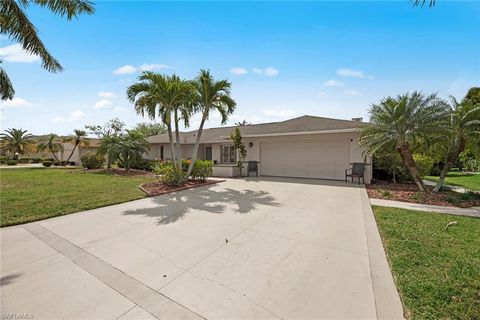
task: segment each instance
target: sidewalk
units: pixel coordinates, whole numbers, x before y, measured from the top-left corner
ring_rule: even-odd
[[[398,201],[378,199],[371,198],[370,201],[371,205],[400,208],[414,210],[430,212],[434,212],[455,215],[475,217],[480,217],[480,207],[466,208],[449,207],[412,203]]]
[[[455,192],[460,193],[465,193],[469,191],[473,191],[476,192],[478,191],[472,190],[468,190],[462,187],[449,185],[444,184],[443,187]],[[428,186],[436,186],[437,183],[429,180],[423,180],[424,184]]]

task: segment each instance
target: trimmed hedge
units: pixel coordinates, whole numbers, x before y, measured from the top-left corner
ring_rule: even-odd
[[[102,168],[105,162],[105,158],[103,156],[91,153],[87,153],[81,157],[83,167],[89,169],[98,169]]]
[[[5,163],[8,163],[6,164],[10,166],[17,165],[18,162],[15,160],[9,160]]]
[[[48,168],[48,167],[52,166],[52,161],[46,160],[48,161],[43,161],[42,164],[43,166]]]

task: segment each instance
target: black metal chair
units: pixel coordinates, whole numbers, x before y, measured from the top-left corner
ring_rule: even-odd
[[[345,183],[347,183],[348,176],[349,177],[351,177],[352,184],[354,180],[354,177],[358,178],[358,184],[360,184],[360,178],[364,184],[364,179],[365,163],[353,163],[352,167],[347,169],[345,169]]]
[[[247,172],[247,176],[249,176],[250,172],[255,172],[257,177],[258,177],[258,162],[256,161],[248,161]]]

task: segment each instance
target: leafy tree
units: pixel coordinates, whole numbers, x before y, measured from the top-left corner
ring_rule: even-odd
[[[59,152],[63,152],[64,150],[64,146],[61,139],[60,138],[57,134],[51,133],[39,140],[37,147],[38,151],[43,151],[47,150],[52,153],[53,156],[55,160],[59,161],[59,160],[56,154]]]
[[[245,146],[242,141],[242,137],[240,129],[237,126],[234,131],[230,136],[231,141],[232,139],[234,149],[238,152],[239,158],[237,165],[239,167],[240,171],[240,176],[242,175],[243,163],[247,153]]]
[[[53,13],[67,18],[69,20],[76,18],[81,14],[94,14],[93,4],[89,1],[85,0],[70,0],[66,1],[60,0],[2,0],[0,7],[0,33],[5,35],[12,41],[19,42],[24,50],[31,54],[39,56],[42,60],[42,67],[48,71],[53,72],[59,72],[63,70],[62,66],[49,52],[39,37],[36,28],[29,19],[25,11],[32,3],[48,9]],[[2,100],[12,99],[15,93],[9,77],[5,70],[0,67],[0,95]]]
[[[240,122],[236,122],[235,125],[238,126],[244,126],[251,125],[251,123],[248,123],[244,118],[244,120]]]
[[[437,138],[439,133],[446,118],[446,114],[444,104],[434,95],[425,96],[421,93],[417,92],[411,94],[403,94],[395,98],[389,97],[382,99],[380,103],[372,105],[369,111],[370,115],[370,123],[361,128],[360,143],[367,151],[371,156],[377,151],[384,147],[394,148],[399,154],[403,163],[408,170],[420,191],[427,191],[412,154],[412,150],[419,141],[426,143],[431,139]]]
[[[0,134],[0,147],[5,150],[14,154],[14,159],[18,158],[17,154],[23,154],[29,151],[33,148],[33,139],[32,141],[33,136],[26,130],[11,128],[5,130],[5,133]]]
[[[460,104],[454,97],[450,97],[450,104],[448,104],[449,119],[444,128],[443,140],[446,146],[446,152],[444,164],[438,181],[433,191],[434,192],[438,192],[441,188],[448,173],[453,166],[457,161],[459,156],[465,149],[469,141],[474,141],[480,137],[480,101],[477,100],[472,96],[467,95]]]
[[[112,149],[115,154],[118,155],[118,158],[122,163],[126,171],[129,171],[133,162],[137,161],[142,158],[142,154],[147,153],[149,149],[149,144],[142,134],[136,131],[132,130],[126,130],[126,133],[121,136],[117,139],[115,144],[113,144]]]
[[[107,157],[107,169],[110,169],[113,161],[117,158],[117,154],[115,154],[113,147],[117,142],[125,127],[125,123],[118,119],[119,118],[115,118],[102,125],[88,125],[84,127],[98,137],[101,141],[97,150],[98,153]]]
[[[186,177],[188,178],[191,174],[195,160],[196,160],[198,149],[202,134],[204,125],[209,116],[212,111],[216,111],[220,113],[221,117],[221,123],[224,124],[228,121],[228,116],[234,112],[237,103],[232,99],[230,90],[231,88],[231,83],[226,80],[215,81],[213,77],[208,70],[201,70],[197,77],[192,82],[194,89],[193,103],[195,112],[200,112],[202,116],[197,135],[192,155],[192,160],[189,166]]]
[[[134,130],[142,134],[143,134],[144,137],[148,137],[162,134],[166,132],[167,130],[164,124],[155,122],[153,123],[142,122],[144,123],[139,123],[135,126],[133,130]]]
[[[185,110],[180,111],[180,108],[186,104],[190,99],[192,90],[190,85],[175,75],[171,76],[164,75],[152,72],[144,71],[139,77],[139,82],[132,84],[127,90],[127,96],[130,101],[135,104],[136,113],[143,116],[147,115],[152,120],[156,119],[158,115],[167,129],[169,141],[171,156],[179,171],[181,168],[180,141],[178,126],[178,121],[180,121],[180,113],[186,123],[188,120],[187,113],[183,114]],[[172,124],[172,114],[174,124],[176,128],[177,148],[175,151]]]
[[[90,142],[88,138],[86,138],[87,134],[88,133],[84,130],[76,129],[74,131],[74,135],[67,138],[63,140],[66,142],[73,142],[74,146],[71,152],[66,161],[68,162],[71,158],[73,154],[77,147],[82,146],[89,146]]]

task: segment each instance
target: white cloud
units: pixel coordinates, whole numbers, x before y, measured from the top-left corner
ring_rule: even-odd
[[[289,117],[296,115],[296,112],[292,110],[281,110],[267,109],[269,110],[264,110],[263,113],[267,116],[278,118],[282,118]]]
[[[149,71],[165,69],[172,69],[172,67],[168,65],[162,64],[142,64],[138,69],[142,71]]]
[[[58,116],[53,119],[52,122],[56,123],[67,122],[72,122],[81,121],[86,119],[86,114],[80,110],[76,110],[71,112],[66,116]]]
[[[337,81],[333,79],[329,80],[325,82],[324,83],[325,86],[330,87],[336,87],[345,85],[341,82]]]
[[[279,74],[279,70],[273,67],[268,67],[263,69],[257,68],[252,68],[252,72],[256,73],[254,74],[259,74],[274,77],[272,76],[276,76]]]
[[[248,73],[247,69],[246,69],[243,67],[234,67],[236,68],[231,68],[230,71],[232,74],[237,75],[243,75]]]
[[[341,68],[337,70],[337,73],[339,76],[346,77],[365,78],[365,74],[362,71],[358,70],[354,70],[347,68]]]
[[[33,104],[25,99],[14,97],[13,99],[9,100],[2,101],[0,105],[3,108],[12,108],[17,107],[32,106]]]
[[[4,61],[23,63],[30,63],[35,62],[40,60],[40,57],[36,55],[33,55],[24,50],[21,45],[17,43],[18,44],[15,44],[0,48],[0,55],[1,59],[6,60]]]
[[[105,91],[100,91],[98,94],[98,96],[104,99],[109,99],[114,98],[117,96],[114,93]]]
[[[129,74],[133,73],[137,71],[137,68],[134,67],[130,65],[125,65],[113,71],[113,74],[118,75]]]
[[[360,95],[358,91],[354,90],[346,90],[343,92],[347,95],[352,96],[356,96]]]
[[[98,101],[97,101],[95,105],[94,106],[95,109],[98,109],[111,108],[112,104],[112,102],[106,99],[102,99]]]

